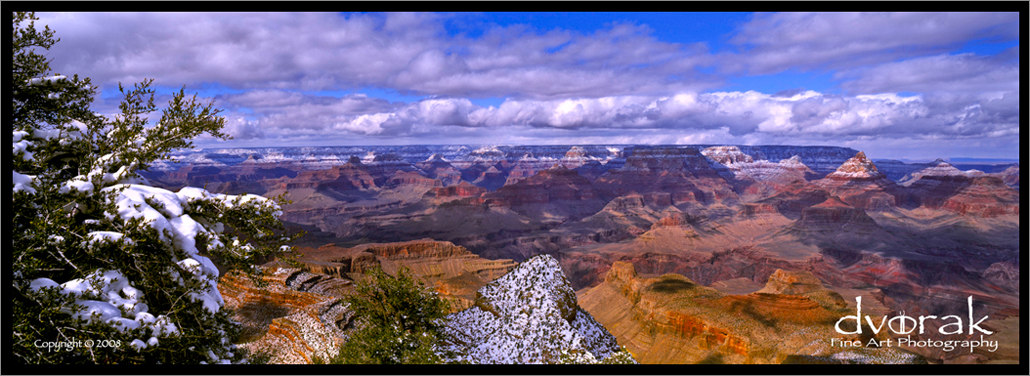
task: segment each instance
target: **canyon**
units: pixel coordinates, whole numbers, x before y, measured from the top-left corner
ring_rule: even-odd
[[[331,309],[331,298],[301,297],[315,286],[329,286],[321,296],[332,297],[376,264],[390,273],[407,266],[450,301],[456,312],[476,307],[479,290],[535,256],[545,255],[556,261],[583,308],[641,363],[723,363],[868,362],[1001,363],[1019,360],[1019,165],[966,165],[939,160],[925,164],[873,159],[858,150],[828,146],[632,145],[476,146],[457,145],[193,150],[180,152],[177,162],[158,162],[144,175],[152,184],[173,189],[190,184],[221,193],[252,193],[289,198],[281,217],[290,229],[308,232],[294,244],[302,267],[293,269],[272,262],[264,267],[291,270],[285,274],[306,273],[310,286],[268,301],[303,301],[276,305],[274,319],[258,315],[265,303],[232,303],[255,323],[247,339],[272,344],[319,322],[347,322],[347,315]],[[949,352],[936,349],[842,349],[829,346],[835,320],[854,311],[856,296],[862,296],[863,312],[880,317],[898,314],[943,316],[964,310],[971,295],[1001,344],[997,351]],[[294,351],[290,361],[305,362],[325,352],[327,344]],[[940,321],[928,320],[925,339],[939,339]],[[261,301],[256,290],[240,287],[242,301]],[[245,286],[242,282],[224,277],[223,284]]]

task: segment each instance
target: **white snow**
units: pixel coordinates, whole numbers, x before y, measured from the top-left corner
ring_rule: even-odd
[[[22,139],[29,135],[29,132],[23,131],[14,131],[12,134],[12,155],[15,156],[21,154],[23,160],[28,161],[34,160],[34,153],[27,151],[29,147],[33,146],[32,142]],[[31,175],[20,174],[16,171],[12,171],[13,177],[13,192],[23,192],[33,194],[37,192],[32,186],[35,180],[35,176]]]
[[[93,232],[90,232],[87,236],[89,243],[108,242],[116,242],[124,237],[123,233],[118,232],[106,231],[97,231]],[[131,244],[135,243],[130,239],[126,238],[126,243]]]
[[[475,363],[538,363],[557,362],[563,353],[582,352],[583,360],[601,359],[618,350],[615,338],[575,304],[575,294],[556,260],[545,254],[530,259],[503,276],[479,290],[476,306],[448,316],[447,331],[456,339],[450,349],[462,354],[458,360],[466,360]]]
[[[167,317],[163,315],[156,317],[148,312],[149,307],[141,301],[143,293],[132,286],[128,280],[120,271],[115,270],[95,271],[84,278],[74,279],[61,285],[47,278],[40,278],[30,282],[30,290],[37,291],[46,288],[57,289],[60,293],[76,297],[75,307],[66,307],[61,310],[83,320],[104,322],[122,331],[143,328],[150,329],[152,334],[151,345],[157,345],[157,337],[177,334],[178,330],[175,324],[171,323]],[[102,237],[114,236],[110,234],[93,232]]]
[[[28,132],[20,131],[14,131],[13,134],[12,146],[13,150],[12,155],[18,155],[19,153],[23,153],[22,156],[23,160],[28,161],[32,161],[34,158],[34,153],[28,151],[28,148],[34,144],[27,140],[22,139],[30,134]]]
[[[134,339],[129,345],[134,348],[138,351],[142,349],[145,349],[148,345],[142,341],[138,339]]]
[[[43,139],[49,139],[60,138],[63,131],[59,129],[52,129],[48,130],[38,129],[33,129],[33,137]]]
[[[73,192],[84,193],[87,195],[91,194],[94,189],[94,185],[90,182],[89,182],[85,176],[79,175],[71,180],[64,182],[59,190],[59,193],[66,194]]]
[[[30,283],[29,288],[33,291],[38,291],[44,288],[61,288],[60,284],[50,279],[46,278],[41,278],[34,280]]]
[[[18,142],[22,140],[25,136],[29,135],[29,132],[23,131],[13,131],[12,134],[12,142]]]
[[[882,172],[878,171],[874,164],[869,160],[860,152],[858,155],[845,161],[838,169],[824,178],[843,179],[878,179],[887,177]]]
[[[427,162],[431,162],[435,160],[441,160],[439,161],[449,162],[444,156],[438,153],[435,153],[423,161]]]
[[[883,174],[875,171],[874,172],[864,171],[852,171],[850,172],[836,171],[826,176],[828,178],[853,179],[880,178],[885,176]]]
[[[175,192],[145,185],[128,183],[132,175],[132,165],[122,166],[114,173],[105,173],[106,167],[118,158],[113,155],[107,155],[99,159],[92,172],[86,176],[81,175],[63,183],[58,190],[65,194],[84,193],[92,194],[95,188],[93,181],[104,185],[100,192],[114,203],[115,213],[108,213],[107,220],[116,223],[107,229],[120,229],[119,223],[138,218],[143,220],[142,225],[156,230],[158,239],[184,253],[187,257],[176,261],[179,266],[188,271],[203,284],[201,289],[192,291],[186,297],[212,313],[218,312],[225,303],[217,288],[218,270],[209,257],[201,256],[196,237],[208,233],[208,250],[224,246],[214,234],[190,215],[192,206],[201,201],[229,208],[254,208],[281,213],[281,209],[275,202],[256,195],[232,195],[212,194],[202,189],[187,187]],[[150,335],[131,341],[130,346],[139,349],[159,345],[159,338],[178,333],[178,326],[166,315],[149,313],[149,307],[143,302],[144,292],[134,287],[120,270],[96,270],[83,277],[60,283],[43,277],[29,282],[29,290],[36,291],[47,288],[75,297],[74,304],[63,308],[65,312],[83,320],[102,322],[123,331],[144,329]],[[120,243],[130,246],[136,243],[125,232],[111,231],[93,231],[86,234],[83,244],[88,247],[106,243]],[[34,177],[13,172],[15,191],[36,192],[31,186]],[[172,267],[168,274],[179,283],[185,283],[179,270]],[[216,233],[224,230],[223,223],[216,223],[210,226]],[[27,136],[27,132],[15,132],[16,142]],[[211,363],[225,363],[227,359],[212,357]],[[54,135],[47,131],[34,135],[38,137],[50,137]],[[88,223],[96,227],[107,222],[92,220]],[[250,245],[240,245],[238,239],[233,246],[246,249]],[[51,236],[51,240],[60,246],[60,239]]]
[[[982,171],[974,169],[963,171],[946,162],[940,162],[935,166],[929,167],[913,174],[913,176],[954,176],[977,177],[985,176],[986,174]]]
[[[67,77],[63,75],[56,75],[54,76],[37,78],[33,78],[28,81],[28,85],[41,85],[45,82],[50,82],[67,79]]]
[[[787,159],[783,159],[778,162],[781,164],[789,165],[802,164],[802,161],[799,155],[793,155],[791,158]]]
[[[13,176],[12,180],[14,185],[13,192],[17,192],[21,191],[27,193],[33,194],[37,192],[32,186],[35,180],[35,176],[29,175],[24,175],[12,170]]]
[[[207,247],[214,248],[223,246],[208,229],[201,225],[189,215],[184,213],[191,203],[200,200],[212,201],[227,207],[242,206],[262,206],[281,214],[281,209],[273,202],[257,195],[243,195],[239,196],[216,194],[212,194],[202,189],[190,187],[183,188],[177,193],[158,188],[139,185],[117,185],[106,189],[120,190],[116,202],[121,219],[142,218],[147,219],[147,224],[159,232],[163,241],[169,242],[187,254],[189,258],[179,261],[179,265],[210,286],[204,291],[192,293],[190,297],[212,312],[217,312],[225,302],[217,289],[218,270],[209,258],[200,255],[195,239],[201,234],[209,234],[212,240]],[[147,197],[158,206],[152,206],[145,201]],[[172,234],[170,239],[164,234]],[[216,226],[220,232],[222,226]],[[240,246],[237,241],[233,246]]]
[[[237,196],[210,194],[201,189],[189,187],[184,188],[177,193],[158,188],[139,185],[118,185],[105,189],[120,189],[116,202],[121,219],[144,218],[150,226],[159,232],[162,240],[170,243],[187,254],[189,258],[178,261],[179,265],[193,274],[202,281],[207,282],[208,287],[205,291],[190,293],[190,297],[201,304],[211,312],[217,312],[225,302],[217,289],[218,270],[210,259],[200,255],[196,245],[196,239],[198,235],[209,232],[189,215],[184,213],[184,207],[197,200],[213,200],[227,206],[238,205],[262,205],[268,202],[265,198],[253,195]],[[147,197],[156,204],[156,208],[146,202]],[[219,242],[213,241],[210,247],[222,246]],[[165,234],[172,234],[170,239]]]
[[[483,146],[479,148],[478,148],[470,153],[471,154],[503,154],[503,152],[495,146]]]
[[[736,146],[716,146],[706,148],[701,151],[701,154],[724,165],[728,165],[738,163],[749,163],[754,162],[753,158],[749,155],[745,154]]]

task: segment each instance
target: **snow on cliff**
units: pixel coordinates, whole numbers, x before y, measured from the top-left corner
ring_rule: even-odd
[[[449,349],[460,354],[456,360],[463,360],[478,364],[491,363],[558,363],[563,354],[577,354],[581,359],[594,360],[602,359],[619,350],[615,337],[577,305],[575,293],[557,261],[548,255],[539,255],[524,262],[510,272],[480,289],[474,307],[448,316],[447,330],[453,339]]]
[[[837,179],[874,179],[887,178],[884,174],[878,171],[874,163],[866,157],[865,153],[860,151],[853,157],[844,162],[836,171],[826,176],[826,178]]]

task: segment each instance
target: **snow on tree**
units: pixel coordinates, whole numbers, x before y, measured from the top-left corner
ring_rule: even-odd
[[[288,250],[279,220],[281,197],[270,199],[254,195],[221,195],[190,187],[175,192],[150,186],[137,172],[180,148],[192,148],[192,139],[204,133],[226,140],[229,136],[220,132],[225,123],[211,103],[203,104],[179,90],[154,126],[145,116],[156,111],[150,79],[122,92],[121,114],[108,118],[92,112],[89,107],[97,90],[88,80],[51,73],[48,59],[39,53],[59,41],[48,27],[36,30],[34,14],[13,14],[13,69],[11,81],[13,165],[12,288],[13,355],[20,363],[37,364],[95,363],[104,364],[181,364],[246,362],[246,354],[231,343],[239,331],[225,309],[217,287],[218,263],[225,269],[240,269],[253,273],[256,259]]]

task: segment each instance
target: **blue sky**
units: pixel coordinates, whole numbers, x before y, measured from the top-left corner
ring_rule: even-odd
[[[101,112],[114,113],[118,100],[117,85],[153,77],[163,98],[183,85],[224,109],[233,141],[198,139],[203,147],[430,144],[597,144],[601,143],[838,145],[864,150],[871,158],[930,159],[941,157],[1019,158],[1020,76],[1019,13],[336,13],[38,13],[62,41],[49,51],[55,73],[89,76],[102,92],[95,105]]]

